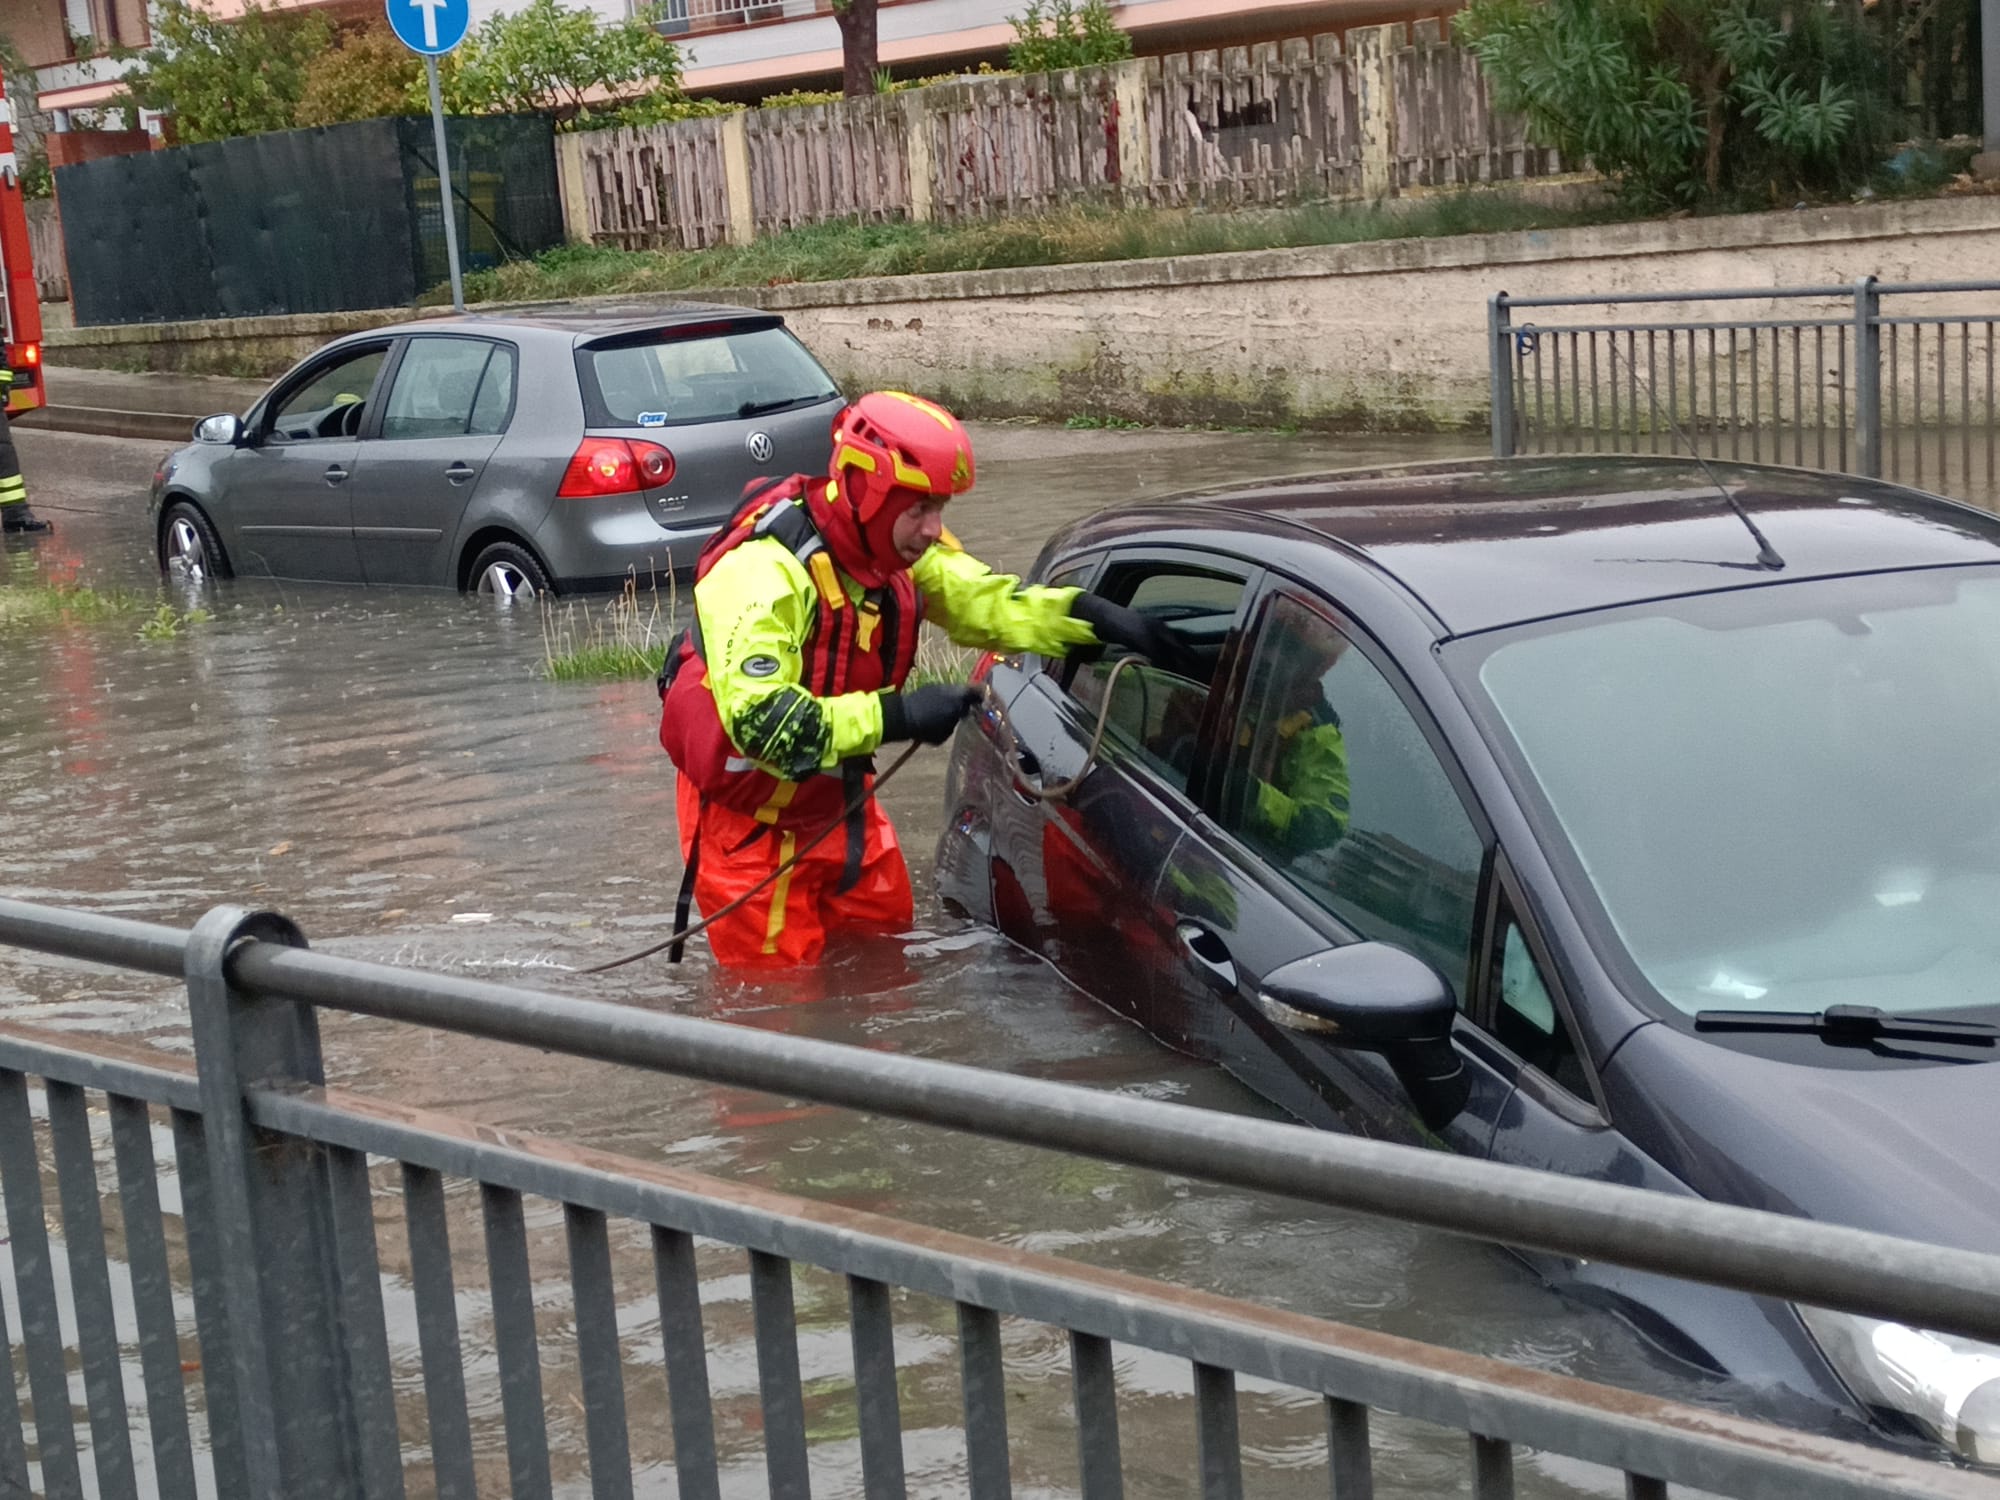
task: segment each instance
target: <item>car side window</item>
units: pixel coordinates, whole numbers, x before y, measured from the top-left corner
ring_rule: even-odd
[[[1104,712],[1108,687],[1111,701],[1105,720],[1107,737],[1114,745],[1127,747],[1176,785],[1185,786],[1193,767],[1209,691],[1208,674],[1193,679],[1139,660],[1119,667],[1126,653],[1113,651],[1078,664],[1068,690],[1091,722]],[[1183,638],[1211,673],[1242,602],[1245,580],[1178,562],[1152,562],[1113,568],[1097,591],[1167,625]]]
[[[1483,841],[1418,722],[1388,679],[1332,620],[1295,599],[1279,596],[1268,608],[1253,654],[1226,764],[1219,806],[1221,823],[1309,897],[1362,937],[1396,944],[1430,961],[1449,980],[1463,1007],[1477,921],[1476,901],[1484,855]]]
[[[1540,970],[1517,921],[1508,914],[1497,937],[1499,961],[1494,973],[1498,991],[1493,1009],[1496,1038],[1526,1062],[1581,1099],[1591,1099],[1590,1087],[1577,1043]]]
[[[352,437],[358,432],[366,403],[387,354],[387,347],[373,347],[340,359],[309,375],[304,384],[283,395],[270,422],[269,441],[285,443]]]
[[[494,346],[485,370],[473,408],[469,430],[473,435],[499,435],[505,431],[514,408],[517,354],[512,345],[500,344]]]
[[[485,341],[450,337],[421,337],[410,340],[391,387],[381,429],[383,439],[414,439],[465,435],[470,430],[476,402],[495,346]]]

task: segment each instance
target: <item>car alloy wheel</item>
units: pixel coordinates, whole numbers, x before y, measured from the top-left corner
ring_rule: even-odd
[[[158,560],[166,577],[189,587],[201,586],[230,576],[230,567],[221,542],[208,518],[192,502],[177,499],[169,505],[163,518]]]
[[[202,537],[190,518],[184,515],[177,515],[168,526],[167,559],[170,572],[190,582],[202,582],[210,573],[210,562]]]
[[[510,560],[500,559],[488,564],[482,571],[475,590],[480,594],[506,598],[534,598],[538,591],[533,580],[516,564]]]

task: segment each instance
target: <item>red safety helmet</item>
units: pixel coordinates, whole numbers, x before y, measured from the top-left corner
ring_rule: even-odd
[[[844,410],[834,426],[831,467],[843,494],[853,505],[864,532],[872,532],[923,497],[951,497],[971,489],[975,474],[970,438],[961,424],[949,411],[925,399],[898,391],[879,391],[862,396]],[[909,492],[899,503],[890,503],[898,491]]]

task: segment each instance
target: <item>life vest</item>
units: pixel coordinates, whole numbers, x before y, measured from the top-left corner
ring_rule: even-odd
[[[724,555],[746,542],[769,536],[786,546],[814,582],[817,610],[802,646],[801,687],[818,697],[901,687],[913,665],[924,602],[907,570],[897,569],[883,588],[865,590],[859,602],[849,598],[832,554],[811,513],[812,499],[829,481],[796,474],[753,491],[703,548],[694,570],[697,585]],[[709,684],[698,618],[670,644],[658,680],[663,702],[660,740],[679,772],[691,781],[701,796],[773,824],[822,822],[838,815],[849,798],[848,779],[864,767],[813,775],[802,782],[783,781],[744,757],[727,734]]]

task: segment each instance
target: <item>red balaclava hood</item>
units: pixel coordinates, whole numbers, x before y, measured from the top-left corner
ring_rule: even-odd
[[[908,566],[893,546],[894,523],[911,507],[929,498],[954,496],[972,488],[975,473],[969,436],[953,414],[929,401],[902,392],[884,391],[867,394],[847,408],[835,424],[831,466],[836,495],[815,497],[814,514],[840,565],[866,587],[880,587],[893,573]]]

